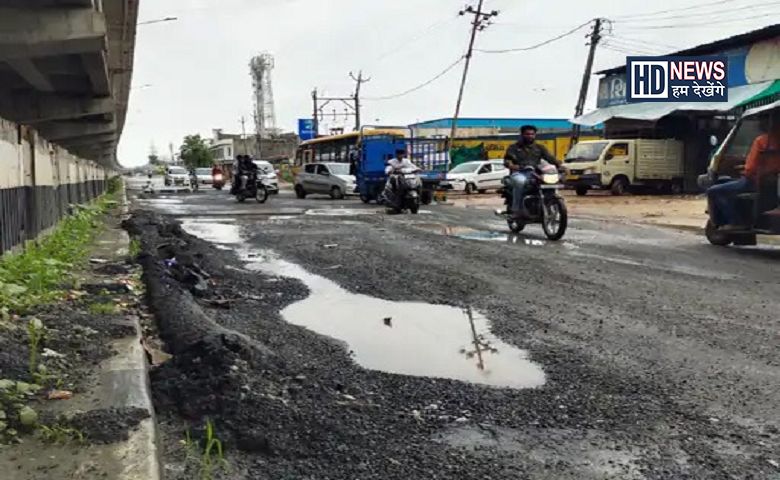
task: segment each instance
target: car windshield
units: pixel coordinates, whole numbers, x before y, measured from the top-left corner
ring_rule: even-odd
[[[330,172],[334,175],[349,175],[349,164],[333,163],[335,164],[329,164],[327,165]]]
[[[196,174],[199,175],[211,175],[211,169],[207,168],[200,168],[196,170]]]
[[[273,167],[272,165],[268,163],[254,162],[257,166],[259,171],[265,174],[273,173]]]
[[[472,173],[476,171],[480,166],[482,162],[468,162],[459,165],[450,170],[450,173],[456,173],[454,174],[465,173]]]
[[[589,142],[587,143],[579,143],[572,148],[566,156],[564,161],[567,163],[593,161],[598,159],[601,155],[608,143],[609,142]]]
[[[172,167],[170,168],[169,169],[169,173],[173,175],[178,175],[185,174],[187,173],[185,169],[180,167]]]

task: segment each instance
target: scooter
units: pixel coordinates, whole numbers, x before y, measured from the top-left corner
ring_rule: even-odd
[[[421,203],[422,183],[419,175],[419,171],[411,171],[407,169],[399,173],[392,173],[383,194],[383,199],[389,213],[399,214],[406,210],[410,211],[413,214],[417,214]],[[395,189],[391,186],[395,185]]]
[[[555,241],[560,240],[565,234],[568,224],[568,216],[567,209],[564,199],[558,194],[558,190],[562,188],[560,175],[555,165],[545,164],[532,172],[526,194],[523,200],[525,209],[527,215],[521,219],[515,218],[511,209],[513,202],[513,191],[509,175],[502,180],[502,187],[499,191],[505,201],[506,210],[498,210],[494,213],[506,220],[509,228],[514,233],[518,233],[524,230],[526,225],[537,223],[541,224],[546,237],[550,240]]]
[[[221,173],[216,173],[212,175],[212,188],[216,189],[221,191],[224,188],[225,184],[225,179],[223,174]]]

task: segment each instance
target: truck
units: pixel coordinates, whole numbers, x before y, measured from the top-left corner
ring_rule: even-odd
[[[564,160],[564,185],[575,190],[578,195],[583,196],[593,189],[609,189],[613,195],[623,195],[634,187],[645,187],[677,194],[683,191],[684,163],[684,148],[682,142],[674,139],[607,139],[583,141],[579,142],[569,151]]]

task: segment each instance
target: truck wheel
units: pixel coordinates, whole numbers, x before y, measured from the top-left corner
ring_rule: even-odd
[[[361,201],[365,204],[369,204],[371,200],[367,195],[361,194],[360,197]]]
[[[588,194],[589,188],[585,186],[577,186],[575,190],[577,196],[584,196]]]
[[[612,183],[611,187],[611,191],[612,195],[619,196],[625,195],[628,191],[628,187],[629,185],[627,179],[624,177],[617,177]]]
[[[683,182],[679,180],[675,180],[671,182],[670,190],[673,195],[681,195],[683,192]]]
[[[295,188],[296,197],[299,199],[305,199],[307,194],[301,185],[296,185]]]
[[[429,205],[432,203],[433,197],[434,196],[433,192],[429,190],[426,190],[422,192],[421,197],[421,203],[424,205]]]

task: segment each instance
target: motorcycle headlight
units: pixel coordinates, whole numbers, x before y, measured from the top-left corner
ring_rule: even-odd
[[[218,174],[214,176],[214,181],[215,181],[219,182],[223,180],[223,176],[220,174]]]
[[[548,184],[558,184],[560,179],[558,174],[548,173],[549,174],[544,174],[542,177],[543,183]]]

